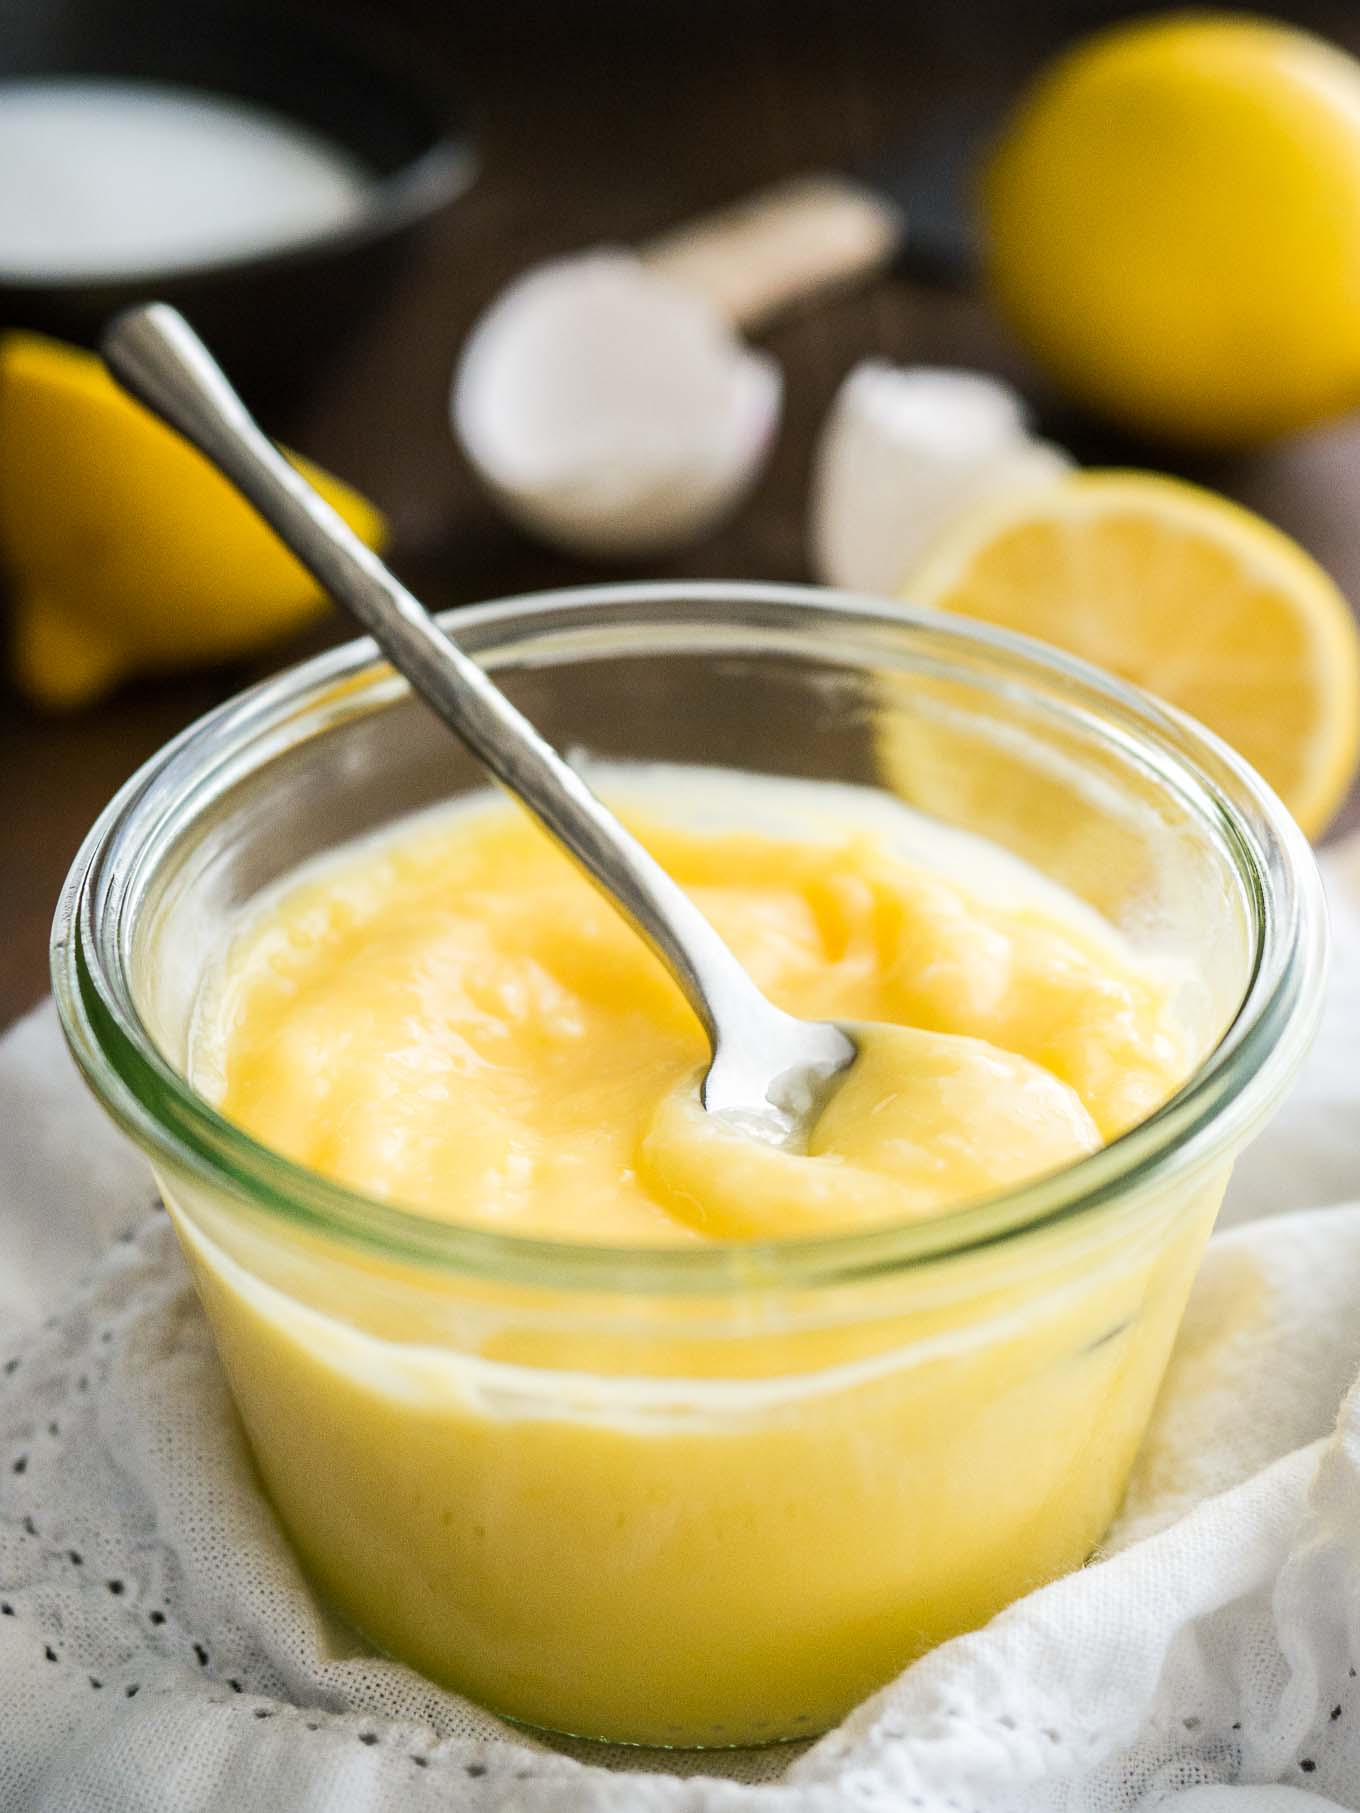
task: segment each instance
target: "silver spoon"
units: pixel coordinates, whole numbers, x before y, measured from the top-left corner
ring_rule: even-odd
[[[473,661],[266,438],[188,323],[171,307],[153,303],[117,315],[102,337],[102,357],[121,385],[192,443],[247,500],[326,591],[348,610],[420,696],[574,859],[666,965],[704,1027],[713,1055],[700,1089],[704,1107],[764,1141],[795,1146],[802,1142],[835,1077],[853,1062],[858,1047],[846,1030],[832,1023],[805,1021],[779,1010],[765,997],[693,902]]]

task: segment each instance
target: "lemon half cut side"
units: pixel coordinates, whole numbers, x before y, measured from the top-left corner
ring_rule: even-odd
[[[1308,835],[1317,836],[1340,805],[1360,758],[1360,635],[1344,597],[1326,572],[1285,534],[1243,508],[1196,486],[1152,473],[1082,472],[998,501],[951,529],[905,582],[904,598],[1035,637],[1090,661],[1186,711],[1235,747],[1277,791]]]

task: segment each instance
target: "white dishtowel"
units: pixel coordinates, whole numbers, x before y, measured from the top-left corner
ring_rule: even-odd
[[[1241,1164],[1205,1263],[1124,1511],[1100,1560],[926,1657],[814,1745],[689,1758],[538,1741],[365,1650],[316,1606],[256,1486],[206,1329],[143,1163],[106,1125],[74,1077],[48,1006],[0,1042],[0,1813],[418,1813],[439,1807],[571,1813],[1011,1813],[1297,1813],[1360,1805],[1360,1344],[1360,1106],[1360,841],[1326,859],[1336,955],[1322,1035],[1294,1096]]]

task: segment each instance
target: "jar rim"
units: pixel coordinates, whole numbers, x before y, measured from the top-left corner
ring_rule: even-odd
[[[150,1156],[295,1225],[398,1262],[506,1283],[600,1292],[714,1296],[760,1288],[817,1288],[935,1263],[1095,1212],[1177,1166],[1209,1161],[1251,1130],[1278,1099],[1306,1050],[1319,1013],[1325,958],[1325,915],[1318,872],[1308,842],[1267,784],[1217,737],[1183,714],[1084,662],[1021,635],[929,610],[815,588],[750,582],[670,581],[603,585],[521,595],[443,614],[462,646],[494,667],[496,654],[544,632],[636,623],[638,612],[667,608],[692,631],[728,626],[804,634],[818,625],[879,640],[914,637],[985,658],[1014,682],[1056,682],[1073,708],[1149,760],[1166,783],[1192,794],[1234,862],[1252,916],[1253,961],[1232,1023],[1179,1089],[1150,1116],[1071,1166],[935,1217],[826,1235],[680,1248],[563,1242],[439,1220],[349,1188],[274,1152],[220,1114],[163,1055],[135,1006],[120,931],[140,855],[166,815],[157,788],[207,762],[237,781],[311,710],[325,709],[324,729],[407,694],[367,637],[343,644],[249,688],[199,719],[145,762],[104,809],[75,858],[57,908],[50,947],[54,996],[67,1043],[100,1104]]]

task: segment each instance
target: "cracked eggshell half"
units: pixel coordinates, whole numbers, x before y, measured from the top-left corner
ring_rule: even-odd
[[[826,583],[857,592],[897,598],[929,547],[955,522],[983,501],[1004,491],[1047,484],[1074,464],[1063,450],[1030,434],[1024,402],[1008,384],[980,372],[928,366],[900,367],[872,359],[856,366],[841,384],[822,432],[814,460],[809,531],[813,564]]]
[[[697,538],[729,512],[752,484],[768,453],[780,415],[782,377],[772,358],[749,349],[707,299],[656,273],[627,251],[598,250],[542,265],[513,282],[484,315],[464,348],[454,380],[451,407],[455,436],[482,479],[510,516],[532,533],[576,553],[624,558],[665,550]]]

